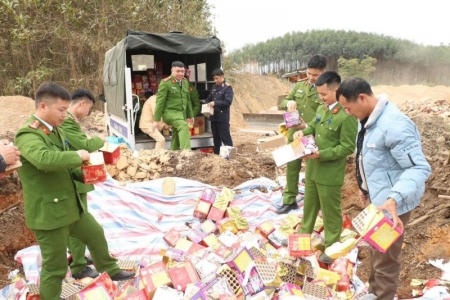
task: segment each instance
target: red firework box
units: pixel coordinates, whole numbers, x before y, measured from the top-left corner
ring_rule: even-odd
[[[402,231],[398,228],[393,228],[393,222],[381,212],[377,208],[374,204],[370,204],[352,220],[352,224],[361,236],[372,246],[380,252],[385,253],[394,242],[402,235]]]
[[[107,177],[107,173],[102,152],[95,152],[90,154],[90,159],[87,165],[84,165],[81,167],[82,171],[83,180],[85,184],[89,184],[100,183],[106,181]]]
[[[142,90],[143,88],[143,83],[142,76],[140,75],[134,75],[133,79],[134,85],[136,90]]]
[[[200,279],[191,261],[187,259],[187,261],[182,262],[173,267],[168,270],[169,276],[174,287],[176,289],[180,291],[185,291],[187,285],[199,281]]]
[[[215,234],[211,234],[207,236],[206,236],[200,244],[206,247],[210,247],[213,251],[215,251],[219,248],[222,243]]]
[[[99,284],[91,287],[89,287],[81,291],[77,294],[77,299],[82,300],[107,300],[111,299],[112,296],[108,294],[107,290],[106,289],[103,284]]]
[[[216,196],[214,191],[210,189],[206,188],[207,189],[204,189],[201,196],[198,201],[195,209],[194,210],[194,217],[201,218],[199,219],[204,219],[207,217],[213,203],[214,203]]]
[[[290,234],[288,238],[288,243],[289,255],[295,257],[300,257],[312,255],[313,251],[311,243],[311,235],[309,234]]]
[[[198,134],[204,133],[205,131],[205,117],[201,116],[202,117],[195,117],[194,120],[194,124],[193,126],[197,133],[197,128],[198,130]]]
[[[104,160],[105,164],[114,164],[119,160],[120,156],[120,148],[119,144],[110,144],[107,141],[103,147],[98,150],[103,153]]]
[[[100,275],[100,276],[96,278],[92,281],[86,286],[86,290],[91,288],[95,288],[99,286],[103,287],[110,296],[114,296],[115,295],[117,291],[117,287],[113,282],[106,272],[105,272]],[[93,298],[91,299],[95,299],[97,298]]]
[[[142,289],[140,290],[135,292],[131,294],[127,295],[120,299],[125,300],[147,300],[149,299],[146,290]]]
[[[270,223],[266,221],[262,223],[255,228],[255,231],[260,234],[267,239],[268,239],[268,236],[275,230],[274,226]]]
[[[148,266],[140,270],[140,274],[145,284],[145,288],[148,295],[151,299],[157,288],[164,285],[171,286],[171,282],[169,277],[164,262],[159,262]]]
[[[235,194],[232,190],[225,187],[224,187],[221,192],[216,198],[212,206],[208,215],[208,218],[217,222],[223,219],[225,212],[229,204],[233,199]]]
[[[181,237],[181,235],[179,231],[178,231],[174,228],[173,228],[163,236],[163,238],[169,246],[174,247],[177,243],[177,242]]]

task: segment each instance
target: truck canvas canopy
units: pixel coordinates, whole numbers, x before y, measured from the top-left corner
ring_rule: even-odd
[[[124,109],[125,99],[125,67],[131,67],[131,55],[147,54],[156,55],[163,58],[167,61],[182,60],[186,65],[195,64],[201,61],[206,63],[207,68],[206,72],[209,75],[214,67],[220,67],[222,50],[220,40],[216,37],[200,37],[182,34],[177,32],[162,34],[158,34],[136,31],[128,29],[125,38],[119,42],[112,48],[106,52],[103,73],[103,80],[104,92],[108,107],[108,112],[124,120],[126,119],[126,114]],[[170,72],[170,66],[166,63],[164,67],[166,72]],[[209,64],[210,68],[208,68],[208,62],[215,62]],[[197,87],[200,93],[201,88]],[[207,90],[206,85],[204,90]]]

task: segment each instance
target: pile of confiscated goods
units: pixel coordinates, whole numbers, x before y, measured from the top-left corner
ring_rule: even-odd
[[[112,282],[107,274],[103,273],[95,279],[88,278],[77,280],[67,277],[63,286],[62,299],[84,299],[88,300],[117,299],[129,300],[134,299],[152,299],[156,300],[179,299],[287,299],[295,295],[299,299],[355,299],[367,293],[366,287],[356,275],[358,246],[363,241],[384,252],[401,233],[391,228],[392,223],[375,208],[370,206],[351,222],[345,215],[341,241],[326,249],[325,253],[334,259],[332,264],[324,264],[318,260],[323,250],[323,220],[318,217],[313,235],[296,234],[302,219],[294,214],[287,215],[284,219],[276,221],[267,221],[250,226],[238,207],[230,205],[236,193],[225,187],[217,196],[213,190],[205,188],[195,207],[193,215],[201,221],[187,224],[190,230],[182,234],[174,228],[165,233],[163,238],[167,245],[167,249],[161,249],[161,256],[153,261],[148,258],[137,262],[123,260],[118,263],[122,269],[136,272],[136,278],[123,282]],[[15,284],[27,289],[30,297],[39,290],[36,285],[27,285],[23,279]],[[351,230],[353,224],[359,233]]]
[[[152,180],[160,178],[160,174],[163,169],[168,173],[174,172],[174,169],[170,163],[171,158],[175,155],[177,156],[178,164],[174,167],[177,169],[181,169],[183,165],[183,161],[188,161],[189,157],[193,156],[195,152],[185,150],[178,153],[176,152],[164,150],[142,150],[138,152],[134,152],[127,147],[126,144],[120,144],[120,157],[116,163],[107,165],[106,169],[109,175],[120,182],[137,182],[147,180]]]

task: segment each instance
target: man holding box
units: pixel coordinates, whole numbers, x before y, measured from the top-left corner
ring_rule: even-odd
[[[69,150],[75,151],[80,150],[85,150],[91,153],[103,147],[105,139],[97,136],[90,138],[87,137],[80,125],[80,120],[84,119],[89,113],[95,102],[95,98],[89,90],[81,89],[77,89],[72,94],[66,118],[61,126],[61,128],[68,142]],[[85,256],[86,249],[86,245],[76,238],[69,237],[69,247],[68,247],[72,257],[70,264],[72,275],[73,278],[80,279],[86,277],[90,277],[94,278],[98,276],[98,272],[86,266],[88,262],[91,263]],[[80,199],[87,210],[87,193],[94,190],[94,186],[91,184],[87,185],[79,185],[84,186],[84,190],[79,190]]]
[[[156,108],[154,113],[153,128],[155,130],[158,126],[158,122],[162,120],[165,123],[172,127],[172,140],[170,150],[191,149],[190,137],[188,124],[193,126],[193,121],[192,106],[190,98],[189,83],[185,77],[184,78],[185,67],[183,63],[179,61],[173,61],[171,71],[172,75],[164,79],[159,84],[156,102]]]
[[[166,140],[161,131],[169,129],[169,126],[163,122],[157,122],[158,124],[156,128],[153,127],[154,115],[156,104],[157,95],[151,95],[145,102],[142,109],[142,113],[140,117],[139,123],[139,127],[143,132],[151,137],[156,141],[155,146],[155,150],[165,149],[165,144]]]
[[[325,248],[339,241],[342,229],[341,198],[341,192],[345,174],[347,156],[354,152],[358,126],[356,118],[345,113],[336,98],[336,92],[339,87],[342,78],[334,71],[328,71],[321,74],[317,80],[316,85],[318,93],[323,103],[317,110],[315,118],[309,123],[307,128],[294,134],[294,138],[298,139],[308,135],[314,135],[318,151],[302,158],[307,160],[303,217],[302,219],[300,233],[312,234],[318,212],[322,211],[325,235]],[[325,263],[333,263],[332,259],[324,253],[318,259]]]
[[[1,174],[5,173],[7,166],[12,165],[14,165],[20,158],[20,152],[16,146],[10,145],[4,145],[0,146],[0,174]]]
[[[36,111],[18,131],[15,138],[15,143],[20,151],[22,167],[18,171],[23,187],[26,224],[33,232],[39,244],[42,257],[42,269],[40,279],[40,300],[59,300],[61,293],[61,283],[67,273],[67,250],[69,236],[77,238],[89,247],[96,269],[100,272],[107,272],[113,280],[124,280],[133,277],[135,273],[125,272],[120,270],[115,259],[109,255],[108,248],[103,229],[99,223],[88,213],[85,204],[81,199],[80,194],[85,192],[85,186],[82,182],[81,164],[91,158],[87,150],[70,151],[67,139],[59,126],[64,122],[70,99],[69,93],[62,87],[54,83],[48,82],[40,85],[35,95]]]
[[[404,226],[408,223],[412,210],[420,204],[420,200],[425,190],[425,182],[431,174],[431,169],[422,151],[420,134],[415,124],[394,105],[390,103],[386,95],[375,97],[368,82],[360,78],[353,77],[346,80],[342,83],[337,92],[338,100],[347,113],[353,115],[360,120],[361,127],[357,140],[356,169],[356,177],[360,190],[359,195],[362,202],[366,204],[370,202],[375,205],[388,216],[392,218],[394,228],[400,228],[403,232],[399,239],[384,253],[375,250],[371,250],[371,270],[369,278],[369,292],[377,297],[375,299],[388,300],[394,299],[397,290],[400,271],[400,263],[398,259],[401,251],[404,237]]]
[[[314,118],[318,106],[322,103],[319,98],[315,86],[317,78],[324,72],[327,62],[325,57],[321,55],[314,55],[309,59],[307,66],[307,80],[297,83],[289,95],[281,102],[280,107],[289,111],[298,110],[300,116],[307,124]],[[293,209],[297,208],[296,198],[298,195],[298,187],[299,175],[301,168],[302,160],[298,159],[287,163],[286,170],[286,186],[283,193],[283,206],[275,213],[280,214],[287,214]],[[293,142],[293,134],[305,125],[299,127],[288,129],[288,143]]]

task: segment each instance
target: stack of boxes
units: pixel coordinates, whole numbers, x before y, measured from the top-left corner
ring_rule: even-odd
[[[143,96],[147,92],[151,92],[156,93],[158,89],[159,82],[167,76],[163,76],[162,62],[155,62],[155,68],[153,69],[148,68],[145,75],[133,75],[132,84],[132,94],[135,94],[139,96]]]

